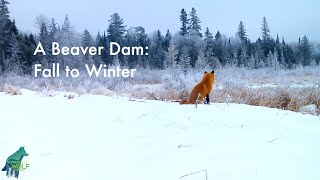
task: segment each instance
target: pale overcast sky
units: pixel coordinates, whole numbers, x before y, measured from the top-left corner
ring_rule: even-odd
[[[54,17],[58,23],[62,23],[67,12],[72,24],[78,31],[82,31],[86,28],[95,36],[99,29],[101,32],[107,28],[110,15],[115,12],[118,12],[128,27],[141,25],[146,28],[147,33],[159,29],[164,33],[168,27],[172,32],[176,32],[180,27],[179,15],[182,8],[185,8],[189,14],[192,7],[196,8],[199,17],[201,21],[202,32],[207,27],[215,34],[217,30],[228,36],[233,36],[236,32],[240,20],[242,20],[246,28],[248,37],[254,41],[261,35],[261,23],[263,15],[267,18],[271,32],[274,38],[278,32],[280,37],[284,36],[287,41],[297,41],[299,36],[307,35],[311,41],[320,41],[320,0],[218,0],[161,0],[157,1],[137,0],[120,0],[116,1],[112,0],[46,0],[9,0],[10,4],[11,18],[14,18],[19,29],[30,32],[37,32],[33,22],[40,13],[50,18]]]

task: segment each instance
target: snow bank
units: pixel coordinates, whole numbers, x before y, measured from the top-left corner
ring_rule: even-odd
[[[0,162],[4,167],[6,158],[17,150],[19,146],[24,146],[29,156],[23,159],[30,163],[30,168],[20,173],[19,179],[28,180],[69,180],[73,179],[82,180],[99,180],[103,179],[118,180],[177,180],[183,175],[202,170],[207,170],[209,180],[240,180],[257,179],[262,180],[279,179],[302,180],[300,179],[316,180],[320,179],[320,158],[318,154],[320,150],[320,117],[275,109],[233,104],[222,104],[200,105],[196,108],[192,105],[184,105],[155,101],[133,101],[128,98],[85,95],[71,99],[66,98],[62,92],[53,97],[47,97],[31,91],[22,90],[22,96],[11,96],[0,92],[0,118],[1,122],[0,131]],[[182,180],[191,179],[204,180],[204,174],[189,175]],[[0,179],[5,179],[5,173],[1,172]]]

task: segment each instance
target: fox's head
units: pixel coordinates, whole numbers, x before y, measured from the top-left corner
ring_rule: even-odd
[[[26,152],[24,147],[20,147],[17,153],[22,157],[24,156],[28,156],[28,154]]]
[[[203,82],[208,83],[212,86],[214,82],[215,79],[214,70],[213,70],[210,72],[205,71],[204,74],[202,81]]]
[[[214,74],[214,70],[212,70],[211,74]],[[205,74],[209,72],[205,71],[204,74]]]

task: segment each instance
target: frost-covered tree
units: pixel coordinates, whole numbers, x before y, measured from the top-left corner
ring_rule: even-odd
[[[57,39],[61,47],[64,46],[72,47],[75,46],[81,46],[81,34],[78,34],[74,29],[72,25],[68,15],[66,13],[65,19],[61,27],[61,28],[60,32],[58,29]],[[81,59],[82,61],[82,56],[72,56],[71,54],[67,56],[61,55],[60,55],[56,57],[58,60],[62,65],[63,66],[68,65],[74,67],[83,67],[82,64]]]
[[[208,67],[208,65],[205,54],[203,50],[200,50],[196,63],[195,68],[199,69],[203,69]]]
[[[201,22],[197,15],[197,13],[195,9],[196,8],[192,8],[192,9],[189,15],[190,16],[189,25],[188,29],[191,30],[196,31],[198,36],[202,37],[201,28],[200,24]]]
[[[9,10],[7,5],[10,4],[8,1],[4,0],[0,0],[0,20],[2,21],[9,20]]]
[[[213,56],[212,59],[213,57],[212,61],[213,63],[212,64],[212,68],[215,69],[221,69],[222,67],[221,63],[220,63],[219,59]]]
[[[57,23],[56,23],[54,18],[53,17],[49,26],[49,31],[50,41],[53,42],[57,40],[57,36],[58,30]]]
[[[109,25],[107,31],[107,38],[108,38],[110,42],[116,42],[121,43],[123,39],[123,37],[126,31],[123,19],[122,19],[118,13],[113,13],[115,14],[112,14],[110,19],[109,20]]]
[[[199,54],[200,49],[203,49],[203,42],[202,38],[197,34],[199,33],[193,30],[190,30],[189,34],[186,37],[186,46],[187,44],[190,59],[190,63],[191,67],[195,67],[195,64]]]
[[[268,23],[265,17],[263,17],[262,24],[262,29],[261,27],[262,33],[262,38],[263,42],[268,42],[266,41],[270,40],[271,36],[270,35],[270,31]]]
[[[86,28],[83,33],[82,40],[82,47],[90,47],[94,45],[93,39],[90,33]],[[92,64],[93,63],[93,59],[91,55],[89,53],[85,55],[84,55],[83,59],[85,63],[88,63]]]
[[[286,68],[286,61],[283,50],[281,50],[280,59],[280,63],[279,61],[280,65],[281,70],[282,69]]]
[[[177,60],[178,51],[177,51],[173,42],[174,41],[171,41],[167,52],[165,52],[166,57],[165,58],[165,62],[166,68],[175,68],[176,64],[177,64],[176,60]]]
[[[244,25],[242,21],[240,21],[240,23],[238,27],[238,30],[237,35],[242,42],[245,43],[246,43],[247,39],[246,31]]]
[[[262,38],[261,43],[262,49],[264,53],[265,56],[268,55],[269,51],[273,51],[273,50],[275,46],[275,41],[271,38],[269,26],[267,21],[265,17],[263,17],[261,31],[262,29]]]
[[[15,35],[15,37],[18,33],[18,31],[15,25],[15,22],[10,20],[9,13],[8,5],[10,4],[8,1],[4,0],[0,0],[0,50],[1,54],[3,51],[5,57],[9,55],[7,48],[9,47],[9,44],[12,37],[10,36]]]
[[[248,63],[247,67],[250,69],[255,69],[256,68],[255,63],[256,65],[256,59],[255,61],[254,55],[251,55],[248,61]]]
[[[182,50],[179,63],[178,64],[180,69],[184,74],[186,76],[188,72],[191,68],[190,62],[190,58],[188,54],[188,51],[186,47],[185,46]]]
[[[234,51],[232,56],[230,60],[232,61],[229,63],[231,67],[237,67],[239,63],[239,59],[238,56],[237,51]]]
[[[208,27],[207,27],[204,35],[205,47],[205,51],[206,51],[211,48],[213,47],[213,36]]]
[[[170,33],[169,29],[168,29],[165,36],[164,41],[164,50],[167,51],[168,51],[168,47],[169,48],[172,37],[171,33]]]
[[[221,35],[220,31],[218,31],[215,36],[215,37],[212,50],[213,51],[213,55],[217,58],[218,58],[221,64],[225,65],[227,60],[226,51],[226,39]]]
[[[162,35],[161,34],[160,30],[159,30],[154,33],[153,34],[151,45],[149,48],[150,55],[148,56],[149,60],[149,64],[151,68],[159,69],[163,69],[164,67],[165,52],[163,46],[163,39],[164,39]]]
[[[248,57],[247,50],[244,45],[241,50],[241,53],[239,58],[238,67],[245,67],[245,66],[249,67],[248,64]]]
[[[145,47],[149,46],[149,42],[150,44],[148,37],[144,28],[140,26],[136,27],[134,29],[136,36],[137,46],[144,47]],[[145,67],[144,64],[146,64],[148,60],[147,61],[147,56],[143,55],[139,55],[141,56],[138,56],[138,65],[141,67]],[[166,40],[169,39],[169,37],[168,37],[167,36],[169,36],[167,32],[166,39]],[[171,36],[170,38],[171,39]]]
[[[300,45],[300,49],[302,57],[302,65],[305,66],[309,66],[311,61],[311,48],[307,37],[304,35],[301,41]]]
[[[279,58],[276,49],[273,54],[272,61],[272,65],[275,70],[281,69],[280,68]]]
[[[209,42],[209,41],[213,40],[213,36],[208,27],[207,26],[205,33],[204,40],[205,42]]]
[[[42,44],[43,47],[45,51],[47,56],[49,56],[51,52],[51,44],[52,42],[49,34],[47,29],[47,25],[44,23],[42,23],[40,27],[39,40]]]
[[[115,55],[113,58],[113,63],[111,63],[115,66],[120,66],[120,61],[118,55]]]
[[[10,56],[5,62],[6,71],[8,72],[12,72],[20,75],[23,74],[24,65],[22,61],[21,62],[21,57],[22,53],[20,47],[19,48],[19,43],[16,38],[15,35],[12,35],[12,36],[9,49],[8,50],[11,55]]]

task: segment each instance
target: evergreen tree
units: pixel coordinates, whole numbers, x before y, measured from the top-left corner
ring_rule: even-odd
[[[93,46],[94,42],[93,44],[93,39],[91,35],[87,29],[85,29],[83,33],[82,40],[82,47],[89,47]],[[91,64],[93,63],[93,59],[89,53],[85,55],[84,56],[83,58],[85,63],[89,63]]]
[[[281,64],[279,64],[281,69],[282,69],[286,68],[287,64],[286,66],[286,60],[284,55],[284,51],[282,49],[281,51],[280,58],[279,62],[280,61],[279,63]]]
[[[270,33],[270,31],[269,26],[265,17],[263,17],[262,28],[261,27],[262,31],[262,39],[261,43],[263,52],[264,50],[264,55],[267,56],[269,52],[269,51],[273,51],[275,46],[275,41],[271,38]]]
[[[242,21],[240,21],[240,23],[238,27],[238,30],[237,35],[242,42],[245,43],[246,43],[247,39],[246,31],[244,25]]]
[[[210,32],[208,27],[207,26],[205,33],[204,39],[205,43],[205,51],[206,51],[211,48],[212,48],[213,44],[213,36],[211,32]]]
[[[62,26],[62,31],[67,32],[65,33],[69,33],[71,30],[71,23],[67,14],[66,14],[64,22]]]
[[[10,4],[8,1],[4,0],[0,0],[0,20],[3,24],[3,22],[9,20],[9,10],[7,6],[9,4]]]
[[[188,28],[189,30],[193,30],[196,31],[199,36],[202,37],[201,28],[200,23],[201,23],[197,15],[197,13],[195,9],[196,8],[192,8],[192,9],[189,15],[190,17],[190,23]]]
[[[268,23],[265,17],[263,17],[262,28],[261,27],[262,31],[262,41],[265,42],[269,41],[271,37],[270,35],[270,31]]]
[[[57,37],[56,38],[58,30],[57,25],[57,23],[56,23],[54,18],[53,17],[49,26],[49,31],[50,41],[52,42],[56,41]]]
[[[182,50],[179,64],[178,64],[180,69],[184,74],[186,76],[188,72],[191,68],[190,62],[190,58],[188,54],[188,51],[186,47],[185,46]]]
[[[149,42],[150,44],[148,37],[148,35],[146,33],[144,28],[140,26],[133,28],[135,29],[135,33],[137,37],[136,36],[137,42],[137,46],[144,47],[149,47]],[[140,64],[138,65],[141,67],[145,67],[145,65],[147,62],[147,56],[143,55],[139,55],[138,58]],[[168,38],[166,35],[166,40],[170,39],[169,38],[169,36],[167,32]],[[170,38],[171,40],[171,37]]]
[[[182,24],[180,30],[180,35],[183,36],[187,35],[188,33],[188,26],[189,22],[186,11],[183,9],[181,11],[180,20]]]
[[[11,21],[9,18],[9,11],[8,6],[9,2],[5,0],[0,0],[0,52],[4,52],[4,56],[6,57],[10,54],[8,52],[8,48],[10,45],[10,41],[12,37],[12,35],[18,35],[18,31],[14,21]],[[1,66],[1,61],[0,64]]]
[[[232,61],[230,63],[229,61],[230,67],[237,67],[239,63],[239,59],[238,56],[237,51],[234,51],[230,60]]]
[[[44,23],[42,23],[40,27],[39,42],[41,42],[43,49],[44,47],[45,55],[44,55],[41,53],[37,54],[37,59],[38,57],[39,61],[44,63],[43,65],[47,64],[52,58],[51,47],[51,43],[49,34],[47,30],[47,25]],[[45,62],[46,61],[48,62]]]
[[[238,67],[243,67],[247,66],[248,68],[248,59],[247,50],[245,46],[243,46],[241,50],[241,53],[239,58]]]
[[[213,40],[213,37],[211,32],[210,32],[208,27],[207,27],[205,32],[204,41],[208,43],[209,41]]]
[[[186,37],[186,44],[185,44],[188,49],[190,59],[190,63],[191,67],[195,67],[195,64],[197,60],[199,54],[199,50],[202,49],[203,49],[203,39],[199,36],[197,32],[193,30],[192,29]]]
[[[164,45],[164,50],[167,51],[168,51],[169,46],[171,41],[172,36],[168,28],[166,35],[165,34]]]
[[[270,50],[269,53],[268,53],[266,61],[267,61],[267,66],[273,68],[271,67],[275,67],[273,66],[274,62],[274,59],[273,54]]]
[[[280,68],[279,58],[276,49],[273,54],[272,63],[272,68],[273,66],[275,70],[281,69]]]
[[[10,46],[8,50],[10,54],[10,56],[6,63],[5,62],[6,70],[6,71],[11,73],[12,72],[21,75],[23,74],[24,65],[22,61],[21,62],[21,57],[22,53],[20,47],[19,48],[19,43],[15,35],[10,36],[12,37],[10,41]]]
[[[7,29],[7,25],[10,21],[9,16],[9,10],[7,6],[9,3],[8,1],[4,0],[0,0],[0,54],[0,65],[1,71],[4,71],[5,68],[3,67],[6,59],[7,54],[7,50],[6,47],[8,46],[8,42],[10,37],[10,32],[8,28]]]
[[[311,61],[311,48],[309,44],[308,40],[306,36],[304,36],[301,41],[300,50],[301,50],[302,58],[302,65],[305,66],[309,66]]]
[[[277,33],[276,44],[277,46],[280,42],[278,34]]]
[[[165,62],[166,68],[175,68],[176,64],[176,63],[178,52],[175,48],[175,46],[173,42],[171,41],[167,52],[165,52],[166,57],[165,58]]]
[[[218,30],[215,36],[215,40],[217,41],[221,39],[222,37],[220,32]]]
[[[256,58],[255,60],[254,55],[251,55],[248,61],[248,63],[247,67],[250,69],[255,69],[256,67],[255,62],[256,64]]]
[[[163,48],[163,39],[164,39],[162,35],[161,34],[160,30],[159,30],[154,34],[152,46],[150,50],[151,50],[151,56],[149,56],[149,62],[151,67],[154,68],[159,69],[163,69],[164,67],[165,52]]]
[[[102,45],[100,44],[102,36],[101,35],[99,31],[98,32],[95,38],[94,45],[96,47],[98,47]],[[95,65],[97,65],[101,64],[102,60],[101,61],[101,56],[97,54],[98,55],[96,55],[92,57]],[[106,50],[101,51],[103,52]]]
[[[126,31],[125,29],[126,25],[125,27],[123,20],[118,13],[115,13],[111,15],[111,17],[109,21],[109,25],[107,31],[107,38],[108,38],[110,42],[114,42],[121,43],[123,39],[123,37]]]
[[[57,38],[60,45],[61,46],[73,47],[74,46],[81,46],[81,35],[80,38],[77,36],[77,34],[71,24],[71,22],[68,15],[66,13],[65,19],[61,27],[61,31],[58,30],[59,33],[58,34]],[[62,55],[60,55],[55,57],[58,61],[62,67],[67,65],[70,66],[77,68],[79,67],[83,67],[81,63],[82,56],[74,56],[70,54],[66,56]]]
[[[215,38],[212,50],[213,52],[213,56],[218,59],[219,63],[224,65],[228,62],[225,61],[227,61],[225,48],[226,48],[224,42],[224,41],[220,32],[218,31],[215,36]]]
[[[221,63],[220,63],[219,59],[213,56],[212,57],[212,68],[215,69],[221,69],[222,67]]]
[[[203,51],[204,50],[200,50],[196,63],[195,68],[199,69],[203,69],[208,67],[208,65],[205,54]]]
[[[120,66],[120,63],[118,55],[116,55],[113,57],[113,61],[112,65],[116,66]]]

